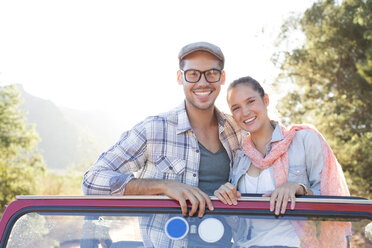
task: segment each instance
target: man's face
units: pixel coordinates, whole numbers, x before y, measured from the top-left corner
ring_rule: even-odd
[[[194,83],[190,83],[185,80],[184,73],[178,70],[178,82],[183,85],[186,101],[186,108],[195,108],[199,110],[208,110],[212,108],[217,97],[220,91],[221,84],[224,84],[225,78],[225,73],[223,72],[221,76],[220,80],[214,83],[209,83],[206,79],[204,73],[198,82]],[[192,69],[203,71],[214,69],[221,69],[218,58],[208,52],[198,51],[187,56],[184,60],[184,65],[182,70],[185,71]]]

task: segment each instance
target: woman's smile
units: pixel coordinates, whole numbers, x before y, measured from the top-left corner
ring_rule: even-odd
[[[243,122],[246,124],[250,124],[258,117],[255,116],[253,117],[248,119]]]

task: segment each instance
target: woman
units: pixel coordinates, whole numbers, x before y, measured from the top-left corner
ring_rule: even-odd
[[[337,195],[348,196],[349,193],[342,170],[331,150],[320,133],[314,128],[309,125],[294,125],[288,129],[269,119],[267,109],[269,102],[269,98],[259,83],[250,77],[244,77],[234,81],[228,88],[227,101],[233,117],[242,128],[249,133],[243,143],[243,151],[236,156],[231,182],[221,186],[214,195],[226,204],[236,204],[236,199],[242,193],[260,193],[270,197],[270,211],[275,211],[276,215],[285,213],[288,201],[291,200],[291,209],[295,209],[295,195]],[[243,246],[253,245],[267,245],[266,241],[270,240],[265,236],[269,230],[277,236],[290,238],[277,245],[298,247],[302,241],[298,230],[294,228],[295,223],[289,222],[269,221],[264,224],[260,223],[245,223],[245,225],[254,225],[256,233],[249,233],[249,242],[245,234],[242,242]],[[339,242],[345,243],[343,235]],[[287,236],[288,233],[296,234]]]

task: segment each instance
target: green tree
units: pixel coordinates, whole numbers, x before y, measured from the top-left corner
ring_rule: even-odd
[[[330,0],[323,0],[315,3],[300,17],[290,19],[283,25],[279,45],[287,44],[299,30],[306,37],[300,47],[288,51],[280,52],[273,56],[273,62],[280,66],[281,71],[274,85],[279,92],[285,85],[291,85],[291,90],[283,97],[278,105],[278,109],[285,123],[312,123],[322,132],[331,146],[345,172],[352,194],[372,198],[371,184],[372,180],[372,156],[370,156],[372,147],[372,0],[345,0],[340,3]]]
[[[45,166],[42,157],[35,147],[39,140],[38,136],[33,127],[26,123],[25,113],[18,108],[21,100],[19,96],[19,92],[15,86],[0,87],[0,190],[0,213],[4,210],[5,205],[14,200],[16,195],[23,194],[29,194],[35,191],[35,177],[44,172]]]

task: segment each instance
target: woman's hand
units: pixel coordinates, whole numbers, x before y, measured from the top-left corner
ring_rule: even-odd
[[[304,194],[302,186],[296,183],[290,182],[286,182],[288,183],[283,184],[277,188],[270,194],[263,195],[263,196],[268,197],[270,197],[270,211],[274,211],[275,209],[275,215],[283,214],[285,213],[289,198],[290,200],[291,198],[291,210],[294,210],[295,206],[296,194]]]
[[[235,186],[228,182],[223,185],[220,186],[214,193],[214,194],[219,200],[225,204],[232,205],[237,205],[237,199],[241,197],[241,193],[238,191],[237,191]]]

